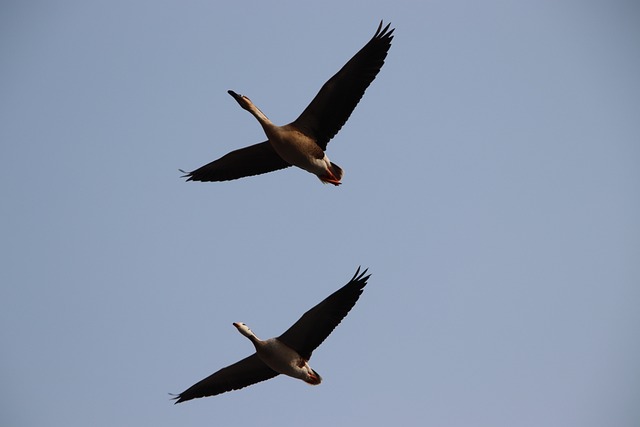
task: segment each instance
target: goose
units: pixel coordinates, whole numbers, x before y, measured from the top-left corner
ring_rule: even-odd
[[[346,122],[368,87],[380,71],[391,45],[394,29],[389,29],[390,23],[383,28],[382,20],[377,30],[371,40],[358,52],[332,77],[325,83],[315,97],[297,119],[287,125],[279,126],[272,123],[267,117],[248,97],[229,90],[228,92],[241,107],[253,115],[263,128],[268,140],[260,143],[233,151],[216,160],[190,172],[180,170],[188,181],[198,181],[207,182],[232,180],[279,170],[294,165],[317,176],[321,182],[340,186],[343,170],[329,159],[324,152],[329,141],[333,138]]]
[[[303,380],[310,385],[319,385],[322,380],[321,376],[309,366],[309,360],[313,352],[329,335],[355,305],[367,283],[369,276],[366,268],[361,274],[359,266],[354,276],[347,284],[308,311],[295,323],[279,337],[261,340],[256,336],[246,324],[239,322],[233,323],[239,332],[250,340],[256,349],[255,353],[239,361],[216,372],[172,398],[178,403],[201,397],[214,396],[229,391],[240,389],[253,384],[270,379],[280,374]]]

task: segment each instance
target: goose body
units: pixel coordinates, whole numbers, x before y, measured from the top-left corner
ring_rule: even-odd
[[[367,88],[380,71],[391,45],[394,29],[389,29],[390,24],[383,28],[381,22],[373,38],[330,79],[324,84],[316,96],[296,120],[284,126],[276,126],[247,97],[231,91],[227,91],[239,104],[242,108],[250,112],[260,123],[268,139],[263,142],[231,152],[212,162],[184,175],[188,181],[223,181],[261,174],[285,168],[293,165],[314,174],[324,183],[339,185],[344,171],[329,160],[325,153],[328,142],[333,138],[346,122]]]
[[[309,366],[308,361],[303,358],[299,353],[282,342],[277,338],[273,338],[263,341],[258,339],[252,331],[243,323],[239,322],[233,324],[241,333],[251,340],[261,361],[275,372],[300,379],[315,386],[321,382],[321,377]]]
[[[250,112],[259,122],[268,138],[268,142],[278,156],[287,163],[298,167],[316,175],[322,182],[339,185],[343,172],[341,168],[331,162],[323,150],[313,138],[300,131],[296,125],[290,124],[283,126],[278,126],[272,123],[251,101],[248,97],[237,94],[232,90],[227,91],[239,104],[242,108]]]
[[[355,305],[368,281],[367,270],[361,271],[359,267],[351,281],[305,313],[301,318],[279,337],[261,340],[256,336],[246,324],[239,322],[233,324],[241,334],[248,338],[254,345],[256,352],[242,360],[220,370],[190,387],[175,397],[176,403],[202,397],[211,396],[238,389],[269,379],[281,374],[302,380],[311,385],[321,384],[322,377],[310,367],[309,362],[312,353],[329,335]]]

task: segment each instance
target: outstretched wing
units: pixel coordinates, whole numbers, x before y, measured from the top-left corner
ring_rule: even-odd
[[[375,78],[383,65],[392,41],[394,29],[389,30],[390,23],[382,30],[382,20],[373,38],[357,53],[332,77],[324,84],[316,96],[293,124],[316,139],[317,143],[324,151],[330,139],[334,137],[346,122],[367,88]]]
[[[184,175],[188,181],[201,181],[205,182],[234,180],[239,178],[271,172],[288,167],[290,164],[283,160],[273,149],[268,141],[256,144],[230,152],[222,157]]]
[[[240,389],[253,384],[270,379],[278,375],[278,373],[274,371],[262,362],[256,353],[236,363],[222,369],[195,384],[175,397],[176,403],[187,401],[191,399],[217,395],[229,391]]]
[[[282,342],[298,352],[304,358],[308,360],[313,352],[330,334],[354,306],[362,293],[370,275],[366,275],[367,269],[360,273],[359,267],[352,279],[344,286],[308,311],[293,325],[278,338]]]

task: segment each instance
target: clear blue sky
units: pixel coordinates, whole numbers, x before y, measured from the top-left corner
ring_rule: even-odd
[[[327,2],[112,1],[3,2],[0,8],[0,184],[2,191],[0,294],[0,424],[4,426],[255,425],[356,426],[637,426],[640,422],[640,115],[640,9],[635,1],[509,1]],[[381,18],[392,22],[397,34],[385,65],[345,127],[329,145],[329,157],[346,170],[342,187],[324,186],[313,176],[297,168],[227,183],[184,183],[177,168],[191,170],[233,149],[265,140],[260,125],[225,93],[229,88],[249,96],[276,124],[295,119],[320,88],[373,34]],[[354,310],[315,353],[311,364],[325,379],[317,388],[283,377],[239,391],[174,406],[168,396],[254,351],[230,323],[244,321],[262,338],[279,335],[305,311],[348,281],[358,265],[370,268],[372,279]]]

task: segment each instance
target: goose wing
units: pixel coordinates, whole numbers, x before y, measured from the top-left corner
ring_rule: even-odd
[[[273,149],[268,141],[256,144],[230,152],[222,157],[184,175],[188,181],[201,181],[205,182],[234,180],[239,178],[271,172],[288,167],[290,164],[283,160]]]
[[[382,30],[382,20],[373,38],[357,53],[332,77],[324,84],[316,96],[293,124],[313,138],[324,151],[330,139],[334,137],[346,122],[367,88],[377,75],[383,65],[392,41],[394,29],[389,30],[390,23]]]
[[[329,335],[355,305],[367,283],[369,276],[366,269],[361,273],[359,267],[352,279],[344,286],[308,311],[293,325],[278,338],[282,342],[298,352],[302,357],[308,360],[313,352]]]
[[[236,363],[222,369],[193,385],[183,392],[174,397],[177,403],[197,398],[217,395],[229,391],[240,389],[253,384],[270,379],[278,375],[278,373],[274,371],[262,362],[256,353]]]

